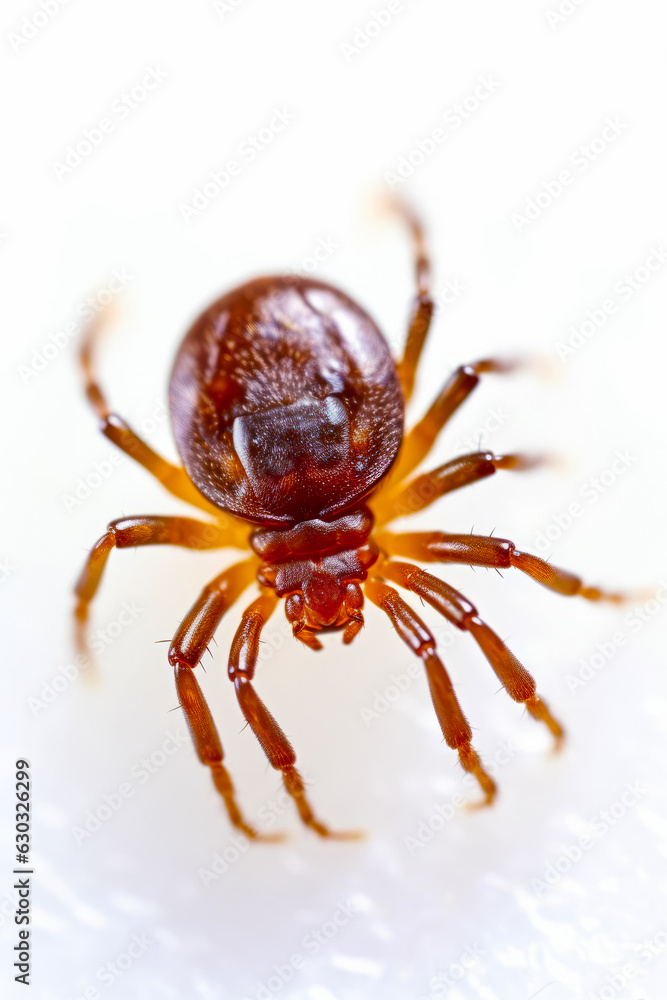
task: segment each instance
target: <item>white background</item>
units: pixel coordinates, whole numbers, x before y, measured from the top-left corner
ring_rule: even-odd
[[[656,2],[565,2],[558,22],[557,1],[403,2],[376,38],[358,32],[384,4],[241,1],[234,5],[72,1],[46,19],[35,2],[6,0],[1,13],[3,174],[0,217],[3,443],[3,806],[0,976],[3,996],[12,996],[12,767],[19,755],[32,761],[34,805],[33,998],[97,997],[232,1000],[279,995],[294,1000],[473,998],[496,1000],[663,997],[667,972],[664,605],[655,599],[641,614],[560,598],[520,574],[436,569],[465,592],[538,678],[538,688],[568,730],[566,747],[554,757],[547,734],[505,695],[470,636],[455,635],[426,608],[484,759],[492,763],[503,740],[514,749],[497,773],[500,793],[492,810],[436,813],[468,785],[441,736],[421,677],[384,711],[368,713],[412,660],[381,612],[369,607],[366,628],[349,650],[333,635],[318,656],[283,637],[282,611],[266,630],[279,648],[259,668],[258,689],[295,744],[317,811],[334,826],[366,830],[361,843],[323,843],[300,826],[291,806],[273,824],[291,834],[285,845],[251,847],[205,888],[200,875],[219,853],[233,859],[230,826],[206,772],[185,744],[143,784],[137,769],[173,734],[184,733],[164,644],[203,585],[232,555],[155,548],[113,554],[94,613],[94,628],[112,627],[125,601],[142,609],[100,657],[101,684],[53,682],[71,660],[71,589],[87,550],[114,516],[186,511],[129,458],[114,466],[81,390],[74,337],[59,334],[118,268],[132,276],[99,363],[112,405],[137,428],[161,412],[171,360],[187,326],[211,299],[253,274],[298,267],[323,238],[339,245],[317,272],[368,307],[395,348],[403,338],[414,280],[407,236],[378,206],[399,163],[438,127],[447,137],[395,188],[416,205],[427,223],[436,294],[456,278],[465,291],[437,312],[411,413],[415,419],[455,365],[489,355],[537,354],[550,362],[548,378],[489,376],[443,434],[432,464],[481,444],[498,452],[544,450],[562,457],[559,467],[523,475],[504,474],[446,499],[410,522],[411,527],[498,533],[596,581],[665,596],[664,393],[667,269],[663,263],[630,297],[614,287],[667,241],[664,20]],[[242,719],[225,673],[225,657],[240,611],[235,607],[223,622],[203,679],[243,807],[258,823],[281,785]],[[197,188],[234,157],[241,173],[188,224],[181,215]],[[114,125],[101,144],[59,179],[54,165],[106,116]],[[239,149],[279,108],[294,118],[250,163]],[[77,843],[76,829],[128,781],[133,793],[94,834]],[[563,360],[556,349],[610,297],[618,309]],[[114,110],[152,66],[167,76],[129,115]],[[146,437],[169,458],[177,456],[164,418]],[[609,119],[619,122],[615,140],[590,147]],[[66,501],[90,475],[95,486],[79,504]],[[127,968],[133,934],[151,943]],[[619,807],[626,784],[639,782],[639,799]],[[488,100],[473,98],[481,77],[494,81]],[[64,345],[36,370],[53,335]],[[122,978],[98,972],[121,956]],[[542,191],[529,225],[516,220]],[[567,168],[573,182],[543,192]],[[597,824],[578,861],[576,845]],[[605,809],[617,816],[602,834]]]

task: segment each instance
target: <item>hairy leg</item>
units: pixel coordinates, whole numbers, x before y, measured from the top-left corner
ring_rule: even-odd
[[[513,700],[524,704],[530,715],[546,724],[559,746],[563,736],[562,727],[552,716],[543,700],[536,693],[536,685],[532,676],[495,632],[480,619],[476,607],[459,592],[428,572],[411,564],[392,560],[381,564],[378,572],[385,578],[413,592],[426,601],[456,627],[471,634],[481,649],[504,688]]]
[[[406,485],[391,492],[380,494],[378,500],[370,503],[377,526],[381,526],[399,517],[409,515],[425,508],[445,494],[474,483],[493,474],[500,469],[518,471],[532,469],[543,462],[544,458],[521,455],[496,456],[491,452],[481,452],[461,456],[429,472],[419,476]]]
[[[89,606],[97,591],[108,558],[112,549],[157,544],[169,544],[194,549],[212,549],[235,545],[236,532],[217,524],[207,523],[184,517],[137,516],[121,518],[110,522],[106,532],[96,543],[90,553],[75,587],[76,603],[75,611],[77,648],[81,651],[85,650],[86,629]]]
[[[472,364],[459,367],[448,380],[425,415],[407,434],[403,442],[397,461],[384,486],[394,487],[402,482],[427,456],[445,424],[479,384],[480,375],[487,373],[509,373],[521,367],[523,363],[511,360],[487,359]]]
[[[245,820],[236,802],[233,784],[223,762],[223,748],[208,706],[193,672],[213,637],[222,617],[231,605],[252,582],[256,575],[256,560],[250,559],[227,569],[207,585],[180,625],[171,643],[168,656],[170,664],[174,667],[177,692],[200,762],[210,769],[214,785],[222,798],[231,822],[252,839],[276,839],[276,836],[262,837]]]
[[[232,644],[229,663],[229,677],[233,681],[240,707],[247,722],[253,731],[271,766],[282,773],[285,788],[294,801],[304,824],[316,832],[319,836],[344,838],[356,836],[352,833],[333,833],[317,819],[308,801],[303,780],[296,767],[296,755],[289,741],[256,692],[252,682],[258,657],[260,637],[263,626],[275,608],[278,599],[273,591],[266,589],[258,599],[246,609]]]
[[[231,524],[234,519],[208,502],[190,480],[184,469],[165,460],[142,440],[121,417],[111,411],[103,392],[94,373],[94,350],[103,325],[104,314],[100,314],[92,323],[84,335],[80,351],[80,358],[86,395],[99,418],[101,432],[122,451],[131,457],[157,478],[168,491],[178,498],[207,512],[215,514],[224,524]]]
[[[414,252],[417,289],[410,320],[407,338],[402,359],[397,363],[397,370],[406,403],[411,398],[419,361],[430,325],[434,308],[430,293],[430,264],[426,250],[423,228],[417,216],[401,201],[394,200],[392,206],[400,215],[409,228],[412,237]]]
[[[545,587],[565,596],[580,596],[588,600],[621,603],[628,599],[626,594],[610,592],[584,584],[579,576],[553,566],[539,557],[518,551],[512,542],[506,539],[468,534],[446,534],[441,532],[411,533],[380,533],[376,539],[381,549],[389,554],[402,556],[419,561],[434,562],[452,562],[470,565],[500,568],[517,568]]]
[[[495,784],[482,765],[479,756],[472,746],[472,731],[463,713],[446,670],[436,653],[435,639],[424,623],[401,597],[396,590],[375,578],[370,578],[365,585],[366,596],[387,614],[399,636],[422,661],[426,671],[432,700],[445,741],[449,747],[457,751],[463,769],[476,777],[485,795],[485,804],[490,804],[495,794]]]

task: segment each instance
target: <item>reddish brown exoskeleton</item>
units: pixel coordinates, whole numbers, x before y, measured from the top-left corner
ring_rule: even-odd
[[[443,495],[503,470],[522,470],[535,463],[522,455],[467,454],[422,475],[413,476],[447,421],[487,373],[508,373],[515,364],[491,359],[458,368],[420,421],[403,437],[404,414],[433,311],[422,229],[414,215],[402,208],[415,245],[417,292],[403,357],[397,364],[372,318],[344,293],[318,280],[280,276],[256,279],[226,294],[206,310],[189,331],[178,352],[170,380],[170,411],[183,469],[162,459],[110,410],[92,372],[93,330],[81,348],[87,395],[100,418],[103,434],[157,477],[172,494],[209,514],[208,521],[179,517],[134,516],[113,521],[93,549],[76,588],[78,640],[84,644],[88,610],[111,549],[168,543],[193,549],[238,548],[252,553],[209,582],[182,622],[168,650],[180,699],[200,761],[208,767],[233,823],[251,837],[259,836],[241,815],[223,759],[221,742],[194,672],[225,611],[250,586],[260,593],[243,613],[230,651],[229,672],[243,714],[273,767],[279,770],[305,824],[324,837],[332,834],[312,813],[289,741],[256,692],[253,682],[262,628],[281,597],[295,637],[312,649],[319,649],[318,631],[341,630],[344,644],[352,641],[363,625],[364,595],[388,615],[399,636],[422,661],[445,742],[457,752],[463,768],[476,776],[489,804],[496,789],[470,742],[472,734],[429,630],[391,583],[414,593],[475,639],[509,695],[561,740],[563,730],[536,692],[534,679],[462,594],[417,565],[394,558],[518,569],[559,594],[620,601],[622,596],[604,592],[499,538],[438,532],[393,534],[380,530],[399,515],[423,509]]]

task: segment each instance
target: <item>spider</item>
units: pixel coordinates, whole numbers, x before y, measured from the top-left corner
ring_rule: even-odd
[[[517,363],[493,358],[462,366],[449,378],[423,417],[404,435],[404,406],[410,398],[433,311],[423,226],[410,208],[396,205],[412,238],[416,272],[416,293],[403,354],[397,363],[372,318],[341,290],[311,278],[279,275],[254,279],[223,295],[198,318],[181,343],[170,376],[169,405],[175,439],[183,467],[169,463],[142,441],[121,417],[111,411],[92,369],[98,324],[91,326],[82,343],[81,358],[86,394],[100,420],[103,435],[152,473],[171,494],[206,513],[208,521],[179,516],[132,516],[114,520],[93,547],[75,589],[78,645],[85,646],[87,614],[112,549],[164,543],[194,549],[237,548],[251,553],[222,572],[205,587],[178,628],[168,651],[178,695],[200,761],[208,767],[232,823],[252,839],[262,836],[243,818],[223,757],[221,740],[194,672],[225,611],[253,584],[260,592],[243,613],[231,647],[228,672],[242,713],[273,768],[279,771],[304,823],[322,837],[337,836],[313,813],[290,742],[257,693],[253,682],[262,629],[281,597],[296,640],[317,651],[321,631],[342,630],[342,642],[349,645],[362,628],[364,597],[386,612],[400,638],[423,663],[432,701],[445,741],[482,788],[482,805],[490,804],[497,790],[472,744],[472,733],[429,629],[395,587],[422,598],[459,629],[471,634],[510,697],[548,727],[559,745],[564,732],[536,691],[535,680],[465,596],[415,563],[434,562],[517,569],[558,594],[618,602],[623,595],[607,593],[497,537],[440,532],[392,533],[385,529],[398,516],[422,510],[442,496],[503,470],[525,470],[536,463],[522,454],[468,453],[425,473],[414,475],[446,423],[488,373],[510,373]]]

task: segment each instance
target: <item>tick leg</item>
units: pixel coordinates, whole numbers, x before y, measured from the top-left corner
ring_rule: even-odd
[[[169,650],[169,661],[174,668],[177,693],[200,761],[209,768],[216,788],[222,797],[232,823],[252,839],[275,840],[275,836],[261,836],[244,819],[236,802],[233,784],[223,762],[223,750],[217,730],[206,701],[193,672],[207,648],[224,613],[250,584],[255,576],[256,564],[253,559],[230,567],[207,585],[177,630]]]
[[[99,418],[101,432],[122,451],[131,457],[156,477],[169,492],[188,503],[231,522],[232,518],[208,502],[190,480],[184,469],[165,460],[144,442],[127,424],[121,417],[111,411],[93,370],[94,364],[94,348],[103,324],[103,313],[89,327],[84,335],[80,351],[80,358],[86,395]]]
[[[234,787],[228,772],[223,763],[223,748],[214,722],[203,694],[190,667],[178,663],[175,668],[176,687],[180,705],[183,709],[198,757],[203,764],[210,768],[215,787],[222,797],[231,822],[251,839],[277,839],[274,837],[263,837],[251,826],[246,822],[236,802]]]
[[[545,723],[555,738],[557,748],[563,737],[562,727],[551,715],[546,705],[536,693],[536,683],[531,675],[494,631],[481,620],[474,605],[459,592],[431,574],[416,566],[398,561],[391,561],[382,563],[379,572],[382,576],[420,596],[456,627],[471,634],[484,654],[502,685],[513,700],[524,704],[532,717]]]
[[[580,596],[588,600],[621,603],[626,600],[628,595],[610,592],[583,584],[581,578],[567,571],[555,567],[539,557],[518,551],[512,542],[506,539],[468,534],[462,535],[432,532],[428,533],[381,533],[377,538],[378,544],[388,553],[428,562],[451,562],[477,566],[501,568],[517,568],[547,588],[565,596]]]
[[[523,366],[519,361],[495,359],[485,359],[472,364],[459,367],[446,383],[425,415],[406,435],[396,464],[387,482],[394,486],[402,482],[424,459],[428,454],[445,424],[478,385],[482,374],[489,373],[509,373]]]
[[[285,789],[294,800],[303,823],[322,837],[346,838],[357,836],[353,833],[334,833],[316,818],[308,801],[303,780],[296,768],[296,755],[290,743],[280,727],[258,696],[252,683],[258,655],[261,630],[276,606],[277,598],[274,592],[267,589],[245,612],[232,644],[229,663],[229,677],[233,681],[240,706],[244,716],[261,746],[271,766],[282,773]]]
[[[522,471],[533,468],[543,462],[543,458],[520,455],[497,456],[490,452],[481,452],[461,456],[443,465],[428,473],[418,476],[405,486],[380,496],[376,503],[371,502],[376,525],[383,525],[398,517],[408,515],[423,509],[445,494],[476,482],[493,474],[499,469]]]
[[[432,700],[445,741],[449,747],[457,751],[463,769],[476,777],[485,795],[484,804],[490,804],[496,792],[495,783],[484,769],[477,753],[471,745],[472,731],[463,713],[446,670],[436,653],[435,639],[425,624],[401,597],[396,590],[372,577],[365,584],[365,592],[369,599],[387,614],[399,636],[424,663]]]
[[[434,308],[430,293],[430,265],[426,250],[423,228],[417,216],[403,203],[397,200],[392,203],[392,207],[400,214],[410,230],[414,249],[417,290],[412,310],[406,343],[402,359],[397,365],[397,370],[406,403],[412,394],[418,364],[429,328]]]
[[[98,588],[107,560],[112,549],[157,544],[169,544],[194,549],[212,549],[235,545],[236,532],[218,524],[206,523],[183,517],[138,516],[122,518],[110,522],[106,532],[93,547],[75,587],[77,601],[75,609],[76,641],[79,652],[84,652],[86,647],[86,628],[89,606]],[[257,560],[252,560],[254,566]]]

